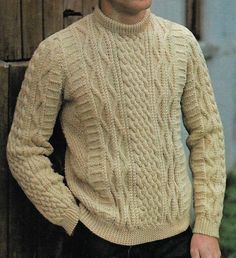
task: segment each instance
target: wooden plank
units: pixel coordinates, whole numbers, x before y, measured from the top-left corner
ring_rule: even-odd
[[[191,31],[192,26],[193,14],[193,4],[194,0],[186,0],[186,25]]]
[[[23,45],[23,58],[25,59],[29,59],[32,55],[34,51],[43,38],[43,30],[42,5],[42,1],[34,0],[22,0],[22,23]]]
[[[21,17],[20,4],[20,0],[1,0],[0,3],[0,33],[1,37],[0,44],[0,59],[7,61],[10,60],[18,60],[22,58],[22,54],[21,33]]]
[[[98,2],[98,0],[83,0],[83,14],[84,16],[92,12],[93,11],[95,6]]]
[[[9,69],[8,64],[4,62],[0,62],[0,93],[1,91],[0,98],[1,122],[0,125],[0,187],[1,191],[0,198],[0,257],[7,257],[7,253],[8,245],[7,240],[8,234],[7,236],[8,226],[8,173],[7,168],[6,151],[5,153],[7,140],[8,130],[8,87]]]
[[[61,227],[59,227],[53,224],[46,220],[43,216],[39,216],[38,219],[38,247],[37,251],[38,255],[37,258],[47,258],[51,257],[60,258],[64,258],[62,254],[63,248],[63,244],[66,239],[66,234]]]
[[[38,213],[35,208],[26,196],[16,181],[10,173],[9,180],[9,258],[29,258],[36,257],[38,236],[37,219]],[[24,75],[25,70],[27,66],[27,62],[20,62],[16,63],[10,63],[9,78],[9,121],[11,125],[14,112],[16,100],[19,92]]]
[[[201,36],[201,11],[202,1],[200,0],[186,0],[186,25],[193,33],[198,40],[200,40]]]
[[[64,1],[62,0],[44,0],[43,8],[44,18],[43,26],[44,28],[44,38],[45,38],[54,33],[57,31],[61,30],[63,27],[63,13]]]
[[[68,15],[70,10],[72,14],[65,17],[64,15],[64,27],[66,27],[76,21],[82,18],[83,17],[82,14],[83,11],[82,0],[64,0],[64,14],[68,13]]]

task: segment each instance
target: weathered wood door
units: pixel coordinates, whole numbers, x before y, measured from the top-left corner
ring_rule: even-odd
[[[7,137],[12,120],[16,101],[28,62],[39,43],[46,37],[70,24],[74,21],[81,18],[93,10],[96,0],[0,0],[0,97],[0,188],[1,192],[0,197],[0,258],[39,258],[54,257],[61,258],[61,246],[66,233],[56,226],[47,221],[36,209],[20,188],[12,176],[8,168],[6,160],[6,147]],[[58,121],[57,121],[53,136],[50,140],[55,150],[54,154],[50,157],[56,170],[63,174],[63,158],[65,145]]]

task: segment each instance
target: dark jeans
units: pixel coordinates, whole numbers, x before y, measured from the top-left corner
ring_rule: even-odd
[[[191,258],[190,251],[190,245],[192,233],[190,226],[186,231],[171,237],[162,240],[158,240],[141,244],[134,245],[130,246],[126,245],[120,245],[106,240],[98,236],[92,232],[81,222],[79,222],[75,229],[74,235],[66,237],[63,247],[63,258]]]

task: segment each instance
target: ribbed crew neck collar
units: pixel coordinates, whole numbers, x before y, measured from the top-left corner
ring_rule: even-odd
[[[146,11],[145,15],[142,19],[142,20],[137,23],[133,24],[128,24],[122,23],[112,19],[104,14],[99,7],[97,3],[93,12],[93,16],[96,22],[98,22],[107,29],[108,29],[113,32],[117,32],[117,33],[129,35],[137,33],[143,31],[147,26],[150,20],[151,16],[150,14],[151,14],[150,8],[146,9]]]

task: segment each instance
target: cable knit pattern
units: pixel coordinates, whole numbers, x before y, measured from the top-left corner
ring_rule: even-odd
[[[188,61],[187,80],[184,93],[182,99],[183,119],[185,126],[189,133],[187,140],[187,145],[190,150],[190,163],[194,178],[195,198],[195,208],[197,216],[195,223],[195,232],[203,233],[211,230],[213,235],[218,235],[217,226],[222,216],[222,205],[224,197],[223,194],[225,190],[225,153],[223,128],[211,83],[206,63],[197,40],[190,33],[188,36]],[[189,98],[192,100],[190,104]]]
[[[7,155],[11,172],[33,204],[49,221],[64,228],[69,235],[73,235],[73,230],[79,220],[97,235],[113,242],[126,245],[138,244],[165,238],[183,232],[190,224],[190,213],[193,193],[196,218],[193,231],[218,237],[222,213],[226,177],[223,128],[205,60],[197,41],[191,32],[184,26],[164,19],[151,13],[149,8],[141,21],[132,25],[123,24],[109,18],[96,6],[94,12],[41,42],[29,63],[18,99],[7,146]],[[60,118],[67,145],[65,160],[65,177],[68,187],[63,182],[63,177],[53,170],[48,156],[53,152],[53,148],[48,141],[52,133],[56,118],[60,109]],[[190,163],[193,176],[193,187],[188,174],[187,163],[181,138],[181,118],[189,134],[186,143],[190,151]]]
[[[9,165],[13,175],[29,198],[43,215],[51,222],[63,226],[66,230],[71,231],[74,226],[74,220],[78,219],[79,211],[77,204],[70,191],[63,183],[63,177],[52,170],[50,162],[47,156],[51,154],[53,149],[48,141],[52,132],[55,121],[61,102],[61,95],[64,78],[64,72],[62,68],[62,61],[59,54],[60,50],[57,38],[53,36],[41,43],[35,52],[29,64],[18,98],[14,115],[13,123],[10,132],[7,149]]]

